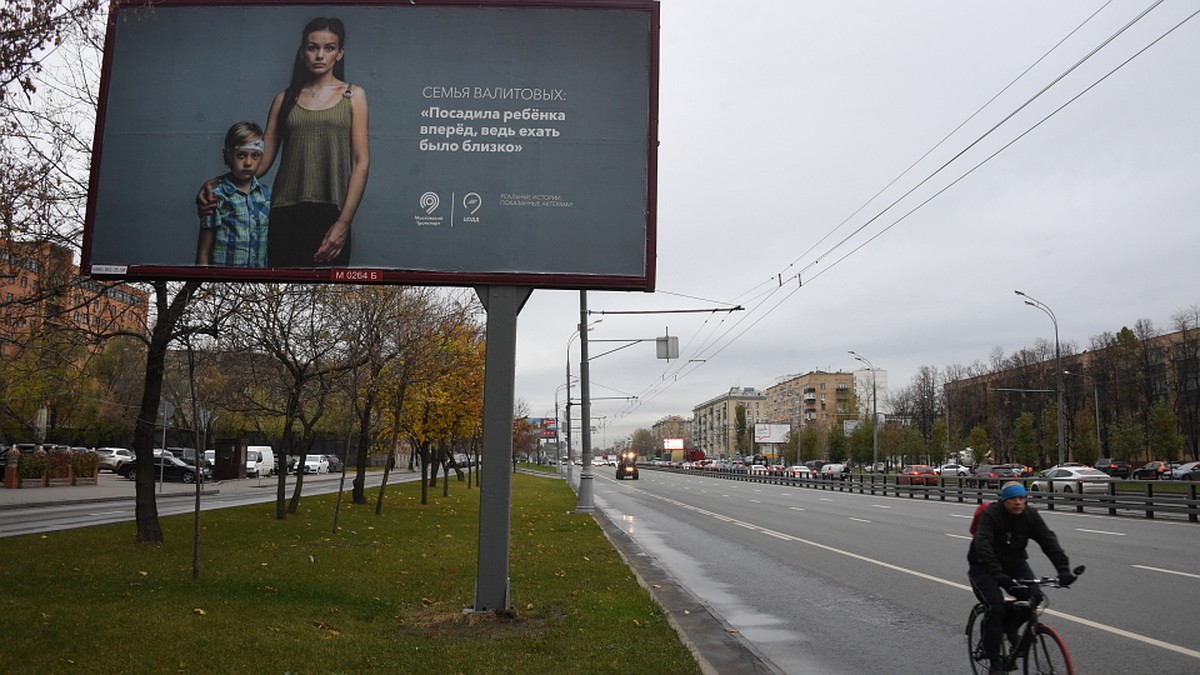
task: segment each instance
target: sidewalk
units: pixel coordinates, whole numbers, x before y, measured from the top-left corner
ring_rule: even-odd
[[[9,489],[0,487],[0,511],[67,503],[133,500],[135,496],[135,482],[102,470],[96,485]],[[208,481],[202,485],[202,494],[206,495],[253,490],[274,490],[277,485],[277,476],[271,477]],[[178,482],[156,483],[156,495],[161,498],[195,497],[196,485]],[[341,473],[306,475],[304,479],[306,483],[340,479]],[[290,488],[295,482],[295,476],[289,476],[286,483]]]

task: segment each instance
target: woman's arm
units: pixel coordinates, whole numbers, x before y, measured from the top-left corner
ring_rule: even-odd
[[[314,255],[314,262],[323,262],[333,259],[341,253],[358,207],[364,194],[369,172],[369,159],[368,105],[365,89],[352,84],[351,107],[352,111],[350,135],[351,149],[351,171],[346,193],[338,219],[330,227]]]

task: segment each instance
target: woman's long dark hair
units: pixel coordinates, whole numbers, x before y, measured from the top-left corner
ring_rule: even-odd
[[[276,126],[282,136],[284,128],[283,124],[291,110],[296,104],[301,90],[308,80],[309,74],[305,64],[304,54],[309,35],[313,32],[320,31],[328,31],[333,33],[338,37],[340,46],[343,50],[346,45],[346,31],[343,23],[340,19],[331,17],[317,17],[308,22],[302,31],[300,43],[293,64],[291,80],[287,88],[285,98],[279,112]],[[343,58],[333,65],[333,74],[337,79],[345,81],[344,73],[345,69]]]

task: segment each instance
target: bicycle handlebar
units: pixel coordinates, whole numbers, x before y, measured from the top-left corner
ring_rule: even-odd
[[[1039,579],[1022,579],[1014,580],[1018,588],[1025,587],[1038,587],[1047,586],[1053,588],[1066,588],[1069,586],[1063,586],[1060,582],[1058,577],[1042,577]],[[1072,573],[1077,577],[1081,576],[1086,570],[1086,566],[1080,565],[1073,569]]]

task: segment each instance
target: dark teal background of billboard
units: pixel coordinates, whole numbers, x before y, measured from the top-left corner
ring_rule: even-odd
[[[102,151],[91,220],[89,264],[168,266],[192,266],[198,230],[194,199],[201,182],[222,173],[221,146],[225,130],[235,121],[252,120],[264,126],[273,95],[286,87],[304,23],[316,16],[337,16],[346,24],[346,80],[365,88],[369,100],[371,168],[365,196],[354,221],[351,267],[442,272],[644,276],[646,272],[650,99],[650,27],[646,11],[516,7],[226,6],[167,6],[148,9],[123,8],[117,13],[103,120]],[[527,108],[566,113],[564,122],[541,123],[465,122],[472,126],[546,126],[562,133],[554,139],[499,139],[523,145],[520,153],[421,152],[421,125],[460,122],[422,118],[420,112],[436,106],[444,109],[516,111]],[[562,90],[566,101],[492,101],[424,98],[425,87]],[[571,207],[502,206],[500,194],[558,195]],[[421,194],[437,193],[442,225],[417,227]],[[470,192],[482,197],[477,222],[464,222],[463,197]]]

